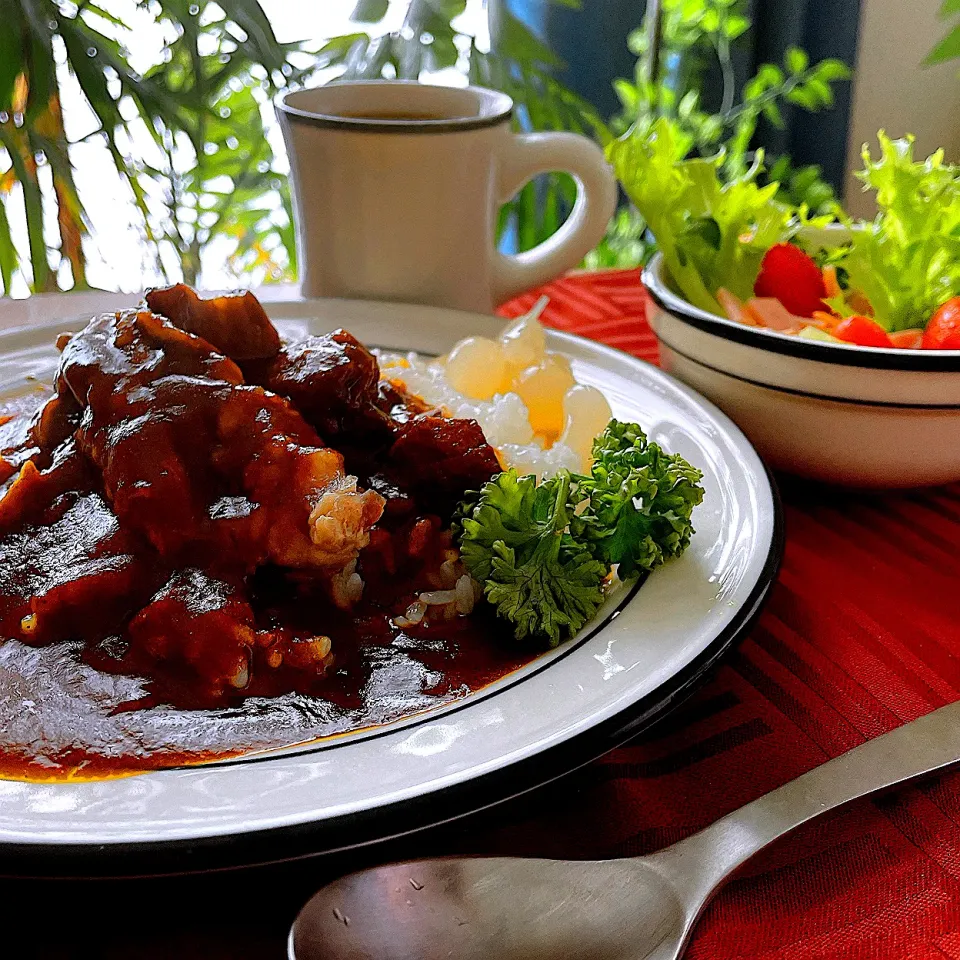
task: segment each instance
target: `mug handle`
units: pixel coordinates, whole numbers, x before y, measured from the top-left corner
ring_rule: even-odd
[[[567,172],[576,180],[577,197],[570,215],[555,234],[531,250],[515,255],[504,255],[494,251],[492,298],[497,306],[525,291],[554,279],[577,264],[603,237],[618,204],[616,180],[601,148],[591,140],[575,134],[549,132],[513,135],[502,157],[499,179],[499,202],[504,204],[514,197],[527,182],[537,175],[553,172]]]

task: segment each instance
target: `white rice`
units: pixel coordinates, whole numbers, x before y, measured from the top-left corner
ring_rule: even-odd
[[[552,476],[562,468],[581,474],[585,467],[579,454],[566,445],[557,443],[545,450],[542,439],[534,435],[526,405],[516,393],[496,394],[487,402],[462,395],[449,384],[442,364],[411,352],[406,354],[378,352],[382,377],[386,379],[402,382],[407,390],[441,409],[450,417],[472,419],[478,422],[488,442],[497,452],[503,465],[516,468],[521,475],[535,474],[540,479]],[[447,557],[429,581],[438,588],[421,593],[393,623],[398,628],[410,628],[431,620],[440,620],[469,615],[483,595],[482,585],[471,577],[460,562],[458,551],[450,550]]]
[[[340,571],[333,575],[330,583],[332,600],[337,607],[346,611],[351,610],[361,599],[365,583],[356,571],[357,563],[356,559]]]
[[[453,573],[452,588],[422,592],[414,602],[409,605],[403,615],[393,619],[394,626],[402,629],[415,626],[425,621],[452,619],[457,616],[469,616],[483,594],[482,586],[469,575],[458,560],[446,560],[440,569],[450,565],[449,570]]]

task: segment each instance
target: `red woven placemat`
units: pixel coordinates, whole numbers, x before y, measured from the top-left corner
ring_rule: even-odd
[[[587,858],[635,855],[667,845],[854,745],[960,697],[960,487],[901,494],[867,495],[782,480],[787,526],[786,555],[778,585],[756,629],[726,661],[714,679],[659,727],[583,770],[530,795],[432,834],[418,834],[398,848],[353,851],[334,863],[311,860],[269,868],[153,881],[83,882],[0,880],[0,897],[10,920],[0,957],[118,960],[258,960],[283,956],[286,933],[301,904],[331,876],[381,860],[461,852]],[[712,904],[698,927],[688,956],[696,960],[960,959],[960,773],[825,817],[757,858]],[[636,270],[569,277],[548,286],[547,321],[655,361],[657,345],[645,321],[646,300]],[[510,304],[503,313],[514,316],[535,303],[539,291]]]
[[[782,479],[787,541],[782,574],[759,624],[704,689],[657,731],[607,756],[577,776],[576,792],[550,791],[551,809],[497,830],[489,843],[506,851],[586,857],[643,854],[683,837],[780,784],[870,738],[960,697],[960,487],[891,494],[863,494]],[[757,860],[719,896],[700,923],[688,956],[699,960],[729,958],[960,958],[960,776],[955,773],[876,801],[859,803],[800,832]],[[645,318],[647,301],[635,270],[569,277],[511,303],[502,312],[511,317],[528,309],[542,292],[552,297],[544,316],[547,324],[591,337],[656,362],[656,344]]]

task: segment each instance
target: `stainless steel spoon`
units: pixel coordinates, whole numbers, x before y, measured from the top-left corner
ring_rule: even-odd
[[[741,865],[774,841],[820,815],[856,799],[903,784],[960,762],[960,706],[957,702],[855,748],[754,801],[685,840],[649,856],[632,859],[580,862],[508,858],[444,859],[415,861],[361,871],[322,888],[305,906],[290,932],[289,955],[298,960],[679,960],[695,923],[712,896]]]

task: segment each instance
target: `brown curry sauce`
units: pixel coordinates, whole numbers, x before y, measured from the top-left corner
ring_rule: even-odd
[[[209,548],[196,568],[174,535],[183,518],[170,512],[158,551],[143,551],[124,540],[102,559],[110,577],[127,576],[96,605],[72,607],[69,581],[57,596],[63,608],[85,625],[115,615],[109,604],[142,578],[137,606],[155,594],[133,621],[147,636],[141,643],[132,625],[117,633],[98,623],[77,639],[53,619],[60,632],[35,645],[28,633],[0,644],[0,775],[7,778],[47,780],[100,778],[220,759],[363,730],[448,703],[484,687],[531,661],[538,651],[518,647],[482,602],[471,616],[437,620],[401,630],[392,621],[421,590],[437,587],[423,579],[450,548],[449,511],[460,495],[497,469],[495,458],[472,421],[442,421],[417,400],[380,381],[366,351],[344,333],[334,350],[355,353],[360,362],[352,367],[335,357],[339,379],[326,399],[311,390],[318,356],[326,376],[328,340],[303,350],[280,345],[282,364],[270,372],[257,357],[237,357],[245,376],[286,394],[346,457],[346,467],[384,500],[384,513],[358,563],[366,585],[361,603],[346,613],[331,600],[329,588],[312,575],[298,575],[271,561],[266,549],[247,575],[220,569]],[[286,657],[276,669],[264,669],[255,644],[248,683],[239,690],[211,683],[181,656],[156,656],[157,642],[174,633],[182,645],[203,640],[207,627],[215,634],[224,618],[264,639],[262,657],[269,657],[282,637]],[[82,419],[69,403],[58,409],[42,389],[0,405],[0,449],[25,450],[36,431],[35,413],[45,402],[53,413],[43,425],[61,444]],[[333,662],[323,673],[297,662],[299,637],[330,637]],[[89,487],[95,500],[100,489],[85,463],[63,483]],[[44,532],[44,518],[12,542],[14,552]],[[293,426],[299,444],[309,444],[310,428]],[[40,461],[55,476],[56,456]],[[30,624],[17,607],[11,623]],[[251,339],[255,343],[271,339],[261,328]],[[177,565],[185,567],[154,593]],[[204,364],[230,365],[213,354]],[[228,535],[245,547],[232,526]],[[116,463],[103,457],[107,471]],[[363,403],[349,402],[364,392]],[[136,564],[123,567],[132,553]]]

